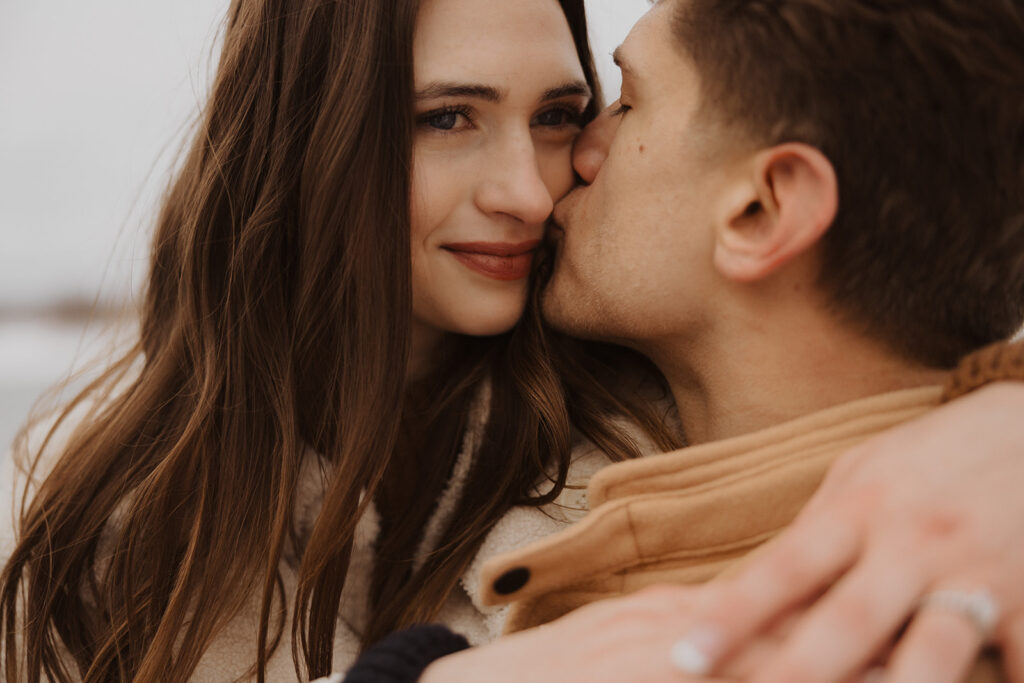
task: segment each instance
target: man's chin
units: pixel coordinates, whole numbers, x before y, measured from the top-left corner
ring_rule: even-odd
[[[572,334],[571,330],[567,328],[567,321],[565,297],[556,272],[547,282],[541,295],[541,311],[542,317],[547,325],[558,331]]]
[[[541,296],[541,313],[546,324],[553,329],[568,335],[585,339],[598,340],[601,336],[594,333],[595,322],[587,314],[586,298],[573,292],[558,276],[557,271],[549,281]]]

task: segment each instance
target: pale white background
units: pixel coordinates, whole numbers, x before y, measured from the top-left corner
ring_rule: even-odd
[[[95,333],[84,330],[80,313],[97,303],[117,306],[129,297],[144,275],[148,232],[155,204],[184,131],[205,95],[227,0],[50,0],[1,0],[0,5],[0,451],[10,440],[38,393],[68,374],[71,367],[96,353]],[[648,6],[648,0],[588,0],[594,51],[609,101],[616,98],[620,81],[609,55]]]

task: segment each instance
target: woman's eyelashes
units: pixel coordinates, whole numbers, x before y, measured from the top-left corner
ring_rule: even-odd
[[[442,133],[453,133],[472,126],[472,112],[470,108],[461,106],[446,106],[441,108],[425,112],[417,117],[417,121],[420,126],[426,127]]]
[[[448,105],[417,115],[417,125],[429,131],[444,134],[453,134],[474,128],[476,124],[476,113],[472,107],[461,105]],[[538,128],[558,130],[582,127],[585,107],[566,105],[559,105],[545,110],[535,115],[528,124],[533,128]]]
[[[567,106],[559,106],[544,111],[537,115],[530,124],[533,126],[554,128],[577,127],[582,127],[582,121],[584,108],[578,108]]]

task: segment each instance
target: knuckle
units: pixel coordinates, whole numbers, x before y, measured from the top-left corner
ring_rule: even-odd
[[[911,547],[944,557],[943,566],[948,570],[965,560],[977,565],[977,558],[995,553],[1002,554],[1006,549],[998,546],[998,542],[993,539],[991,529],[986,528],[964,511],[950,507],[929,506],[910,515],[908,525],[903,529],[906,533],[894,533],[892,540],[903,546],[903,553]]]
[[[916,520],[917,533],[924,539],[941,541],[957,535],[965,525],[965,521],[962,516],[951,510],[931,508],[918,513]]]

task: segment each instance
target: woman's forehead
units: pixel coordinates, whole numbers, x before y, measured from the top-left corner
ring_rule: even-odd
[[[421,7],[415,35],[414,60],[417,91],[434,82],[468,83],[492,86],[500,90],[514,90],[519,85],[529,84],[546,89],[541,83],[549,81],[556,84],[582,78],[583,74],[568,23],[558,2],[553,0],[425,0]]]

